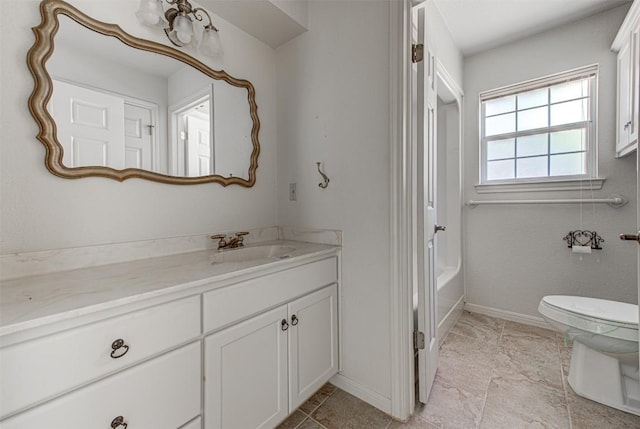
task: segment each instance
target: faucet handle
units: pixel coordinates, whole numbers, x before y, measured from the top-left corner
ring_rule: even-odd
[[[237,232],[235,233],[236,237],[241,237],[249,234],[249,232],[244,231],[242,232]]]
[[[217,239],[221,239],[222,240],[226,239],[226,235],[224,234],[216,234],[218,235],[213,235],[209,237],[209,238],[213,240]]]

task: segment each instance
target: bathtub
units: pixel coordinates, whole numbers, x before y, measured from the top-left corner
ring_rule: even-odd
[[[437,277],[437,318],[438,322],[437,333],[437,337],[440,344],[444,341],[448,333],[455,324],[462,314],[464,303],[464,295],[463,280],[461,264],[455,266],[442,267],[438,268],[439,275]]]

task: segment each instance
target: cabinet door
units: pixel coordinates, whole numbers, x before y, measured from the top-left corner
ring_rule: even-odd
[[[617,58],[617,94],[618,98],[617,111],[617,127],[616,152],[617,156],[622,156],[629,145],[629,140],[631,89],[631,79],[630,68],[631,54],[630,43],[626,43],[619,52]]]
[[[630,41],[630,64],[629,68],[630,78],[629,107],[629,144],[632,145],[637,146],[638,134],[638,130],[639,86],[639,80],[640,76],[639,71],[640,65],[638,40],[640,29],[636,28],[631,32]]]
[[[290,328],[287,322],[287,306],[282,306],[205,338],[205,355],[204,420],[206,429],[240,429],[271,428],[288,416],[287,391],[287,333]]]
[[[291,326],[289,336],[289,407],[291,411],[295,410],[336,373],[338,366],[337,313],[337,286],[333,285],[299,299],[289,304],[289,322]]]

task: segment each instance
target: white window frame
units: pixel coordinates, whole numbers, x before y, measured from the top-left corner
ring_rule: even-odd
[[[599,68],[598,63],[583,67],[483,92],[479,93],[479,139],[480,148],[479,183],[476,187],[477,192],[512,192],[546,190],[596,189],[600,189],[605,179],[598,178],[598,153],[597,130],[598,113],[597,108]],[[526,135],[530,135],[553,131],[575,128],[576,123],[559,126],[552,126],[524,131],[517,131],[487,138],[485,134],[485,102],[494,99],[547,87],[571,81],[583,79],[588,77],[593,77],[590,82],[590,121],[584,122],[586,133],[586,157],[585,174],[577,175],[553,176],[491,180],[487,180],[487,141],[491,140]]]

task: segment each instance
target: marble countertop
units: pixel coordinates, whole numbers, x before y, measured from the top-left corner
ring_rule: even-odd
[[[265,258],[241,262],[212,263],[216,250],[205,250],[68,271],[3,281],[0,285],[0,336],[78,316],[88,314],[122,305],[171,294],[211,284],[210,290],[225,285],[224,281],[243,276],[257,276],[266,271],[284,269],[311,259],[337,254],[339,246],[293,241],[278,240],[254,245],[281,244],[296,248],[287,259],[277,260]]]

